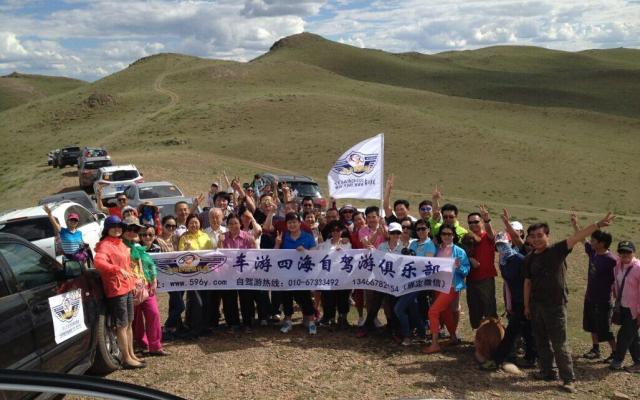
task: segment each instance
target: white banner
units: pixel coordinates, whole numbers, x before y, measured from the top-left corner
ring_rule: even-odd
[[[82,293],[81,288],[73,291],[54,296],[48,299],[50,307],[54,328],[55,342],[58,344],[86,330],[87,329],[84,321],[84,317],[82,299]]]
[[[188,251],[150,254],[158,268],[158,291],[246,289],[257,290],[329,290],[362,289],[375,290],[396,296],[420,290],[435,290],[448,293],[451,287],[454,259],[408,256],[372,250],[348,250],[327,252],[318,250],[301,251],[293,250],[235,249],[223,249],[214,251]]]
[[[334,198],[382,199],[383,181],[384,141],[384,134],[380,133],[376,136],[361,142],[357,144],[341,155],[331,169],[327,177],[330,195]]]

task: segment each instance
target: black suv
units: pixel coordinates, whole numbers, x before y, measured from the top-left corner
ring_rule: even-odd
[[[0,233],[0,369],[36,370],[63,373],[81,374],[91,368],[94,373],[108,373],[120,368],[119,351],[116,343],[115,330],[106,313],[102,284],[97,270],[85,267],[74,261],[66,261],[63,266],[38,247],[15,235]],[[56,306],[52,300],[61,298],[56,296],[71,292],[79,294],[81,298],[86,330],[74,334],[63,336],[66,321],[79,314],[78,299],[64,302]],[[4,397],[11,399],[25,397],[15,392],[7,392]],[[58,334],[54,326],[54,318],[58,318]]]
[[[67,165],[76,165],[78,162],[78,158],[81,154],[81,149],[77,146],[68,146],[60,149],[59,153],[57,155],[57,159],[55,164],[60,168],[62,168]]]

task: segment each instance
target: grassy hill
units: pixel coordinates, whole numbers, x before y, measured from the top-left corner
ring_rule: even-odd
[[[520,75],[528,62],[524,54],[541,53],[553,59],[588,56],[532,48],[504,47],[431,56],[415,54],[396,55],[374,50],[364,50],[331,42],[305,33],[279,42],[269,53],[250,63],[210,60],[174,54],[162,54],[139,60],[128,68],[92,84],[0,113],[0,156],[9,163],[0,176],[0,192],[6,206],[15,206],[57,188],[59,172],[36,168],[48,150],[67,143],[105,146],[135,163],[138,153],[148,169],[162,170],[166,159],[190,154],[201,161],[196,168],[184,159],[188,178],[177,171],[174,180],[192,192],[204,190],[223,168],[246,173],[247,180],[253,172],[277,168],[309,174],[325,185],[325,176],[335,158],[351,144],[382,131],[386,133],[386,172],[396,174],[397,193],[414,201],[428,195],[436,182],[465,210],[487,201],[496,211],[504,205],[521,209],[521,218],[537,219],[541,213],[558,208],[557,219],[564,221],[569,207],[588,213],[599,213],[609,208],[632,220],[640,215],[636,199],[640,196],[640,174],[638,158],[640,119],[573,108],[566,104],[561,107],[528,106],[519,101],[494,101],[448,95],[423,88],[434,74],[463,77],[480,85],[485,73],[506,75],[500,68]],[[610,63],[602,51],[592,64],[630,65],[627,54],[616,54]],[[505,61],[478,68],[470,65],[483,64],[481,54],[499,53]],[[86,100],[97,95],[111,100],[91,107]],[[568,64],[545,62],[547,70],[561,71]],[[606,100],[608,93],[591,90],[589,97]],[[638,233],[634,222],[624,234]],[[149,179],[163,179],[163,174],[146,174]],[[531,83],[527,90],[540,90]]]
[[[0,111],[4,110],[35,100],[65,92],[87,84],[83,81],[69,78],[15,73],[0,77]]]
[[[608,113],[636,118],[640,117],[640,50],[624,49],[600,50],[572,53],[527,46],[500,46],[468,51],[447,52],[433,55],[414,53],[393,54],[371,49],[360,49],[326,40],[316,35],[306,33],[286,38],[274,44],[271,51],[257,60],[293,60],[315,65],[349,78],[429,91],[456,96],[538,106],[561,106]]]

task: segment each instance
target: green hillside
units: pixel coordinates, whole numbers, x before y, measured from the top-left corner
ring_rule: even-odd
[[[272,47],[272,51],[256,60],[260,62],[266,60],[292,60],[314,65],[353,79],[431,91],[449,95],[537,106],[561,106],[603,112],[635,118],[640,118],[640,50],[622,49],[600,50],[572,53],[526,46],[499,46],[470,51],[448,52],[432,55],[425,55],[417,53],[392,54],[377,50],[362,49],[329,41],[312,34],[305,33],[280,40]]]
[[[255,172],[280,169],[311,175],[326,186],[326,174],[336,157],[354,143],[379,132],[386,132],[385,171],[396,175],[396,193],[414,202],[428,195],[437,182],[447,196],[467,211],[483,201],[495,211],[506,205],[527,222],[540,218],[567,225],[567,209],[574,208],[587,218],[610,208],[620,215],[619,233],[632,238],[638,231],[640,186],[640,164],[639,119],[569,107],[541,107],[452,96],[417,88],[425,81],[415,78],[418,73],[467,74],[480,82],[483,71],[462,65],[475,63],[464,54],[429,56],[415,54],[395,55],[373,50],[361,50],[305,35],[292,38],[299,47],[279,48],[250,63],[210,60],[174,54],[161,54],[140,60],[126,69],[94,83],[63,94],[0,112],[0,155],[6,166],[0,173],[0,193],[3,208],[21,206],[25,200],[34,201],[46,193],[71,189],[78,182],[72,169],[61,172],[44,166],[46,152],[63,144],[106,145],[119,162],[135,162],[143,171],[147,180],[169,178],[191,194],[201,191],[225,168],[247,179]],[[346,72],[293,58],[297,51],[306,52],[305,45],[318,52],[317,46],[341,49],[330,57],[318,58],[346,68],[356,58],[371,71],[402,83],[383,82],[351,78]],[[527,51],[523,48],[498,48],[503,53]],[[93,97],[105,100],[90,107],[88,100]],[[525,61],[512,61],[515,71]],[[593,91],[593,98],[605,99]]]
[[[35,100],[69,91],[87,84],[83,81],[69,78],[15,73],[0,77],[0,111],[10,108]]]

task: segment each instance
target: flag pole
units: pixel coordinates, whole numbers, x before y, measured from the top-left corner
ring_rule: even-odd
[[[381,188],[380,208],[383,213],[384,211],[384,206],[383,208],[384,198],[385,185],[384,164],[384,133],[381,133],[381,180],[380,184],[382,189]],[[385,217],[387,217],[386,214]]]

